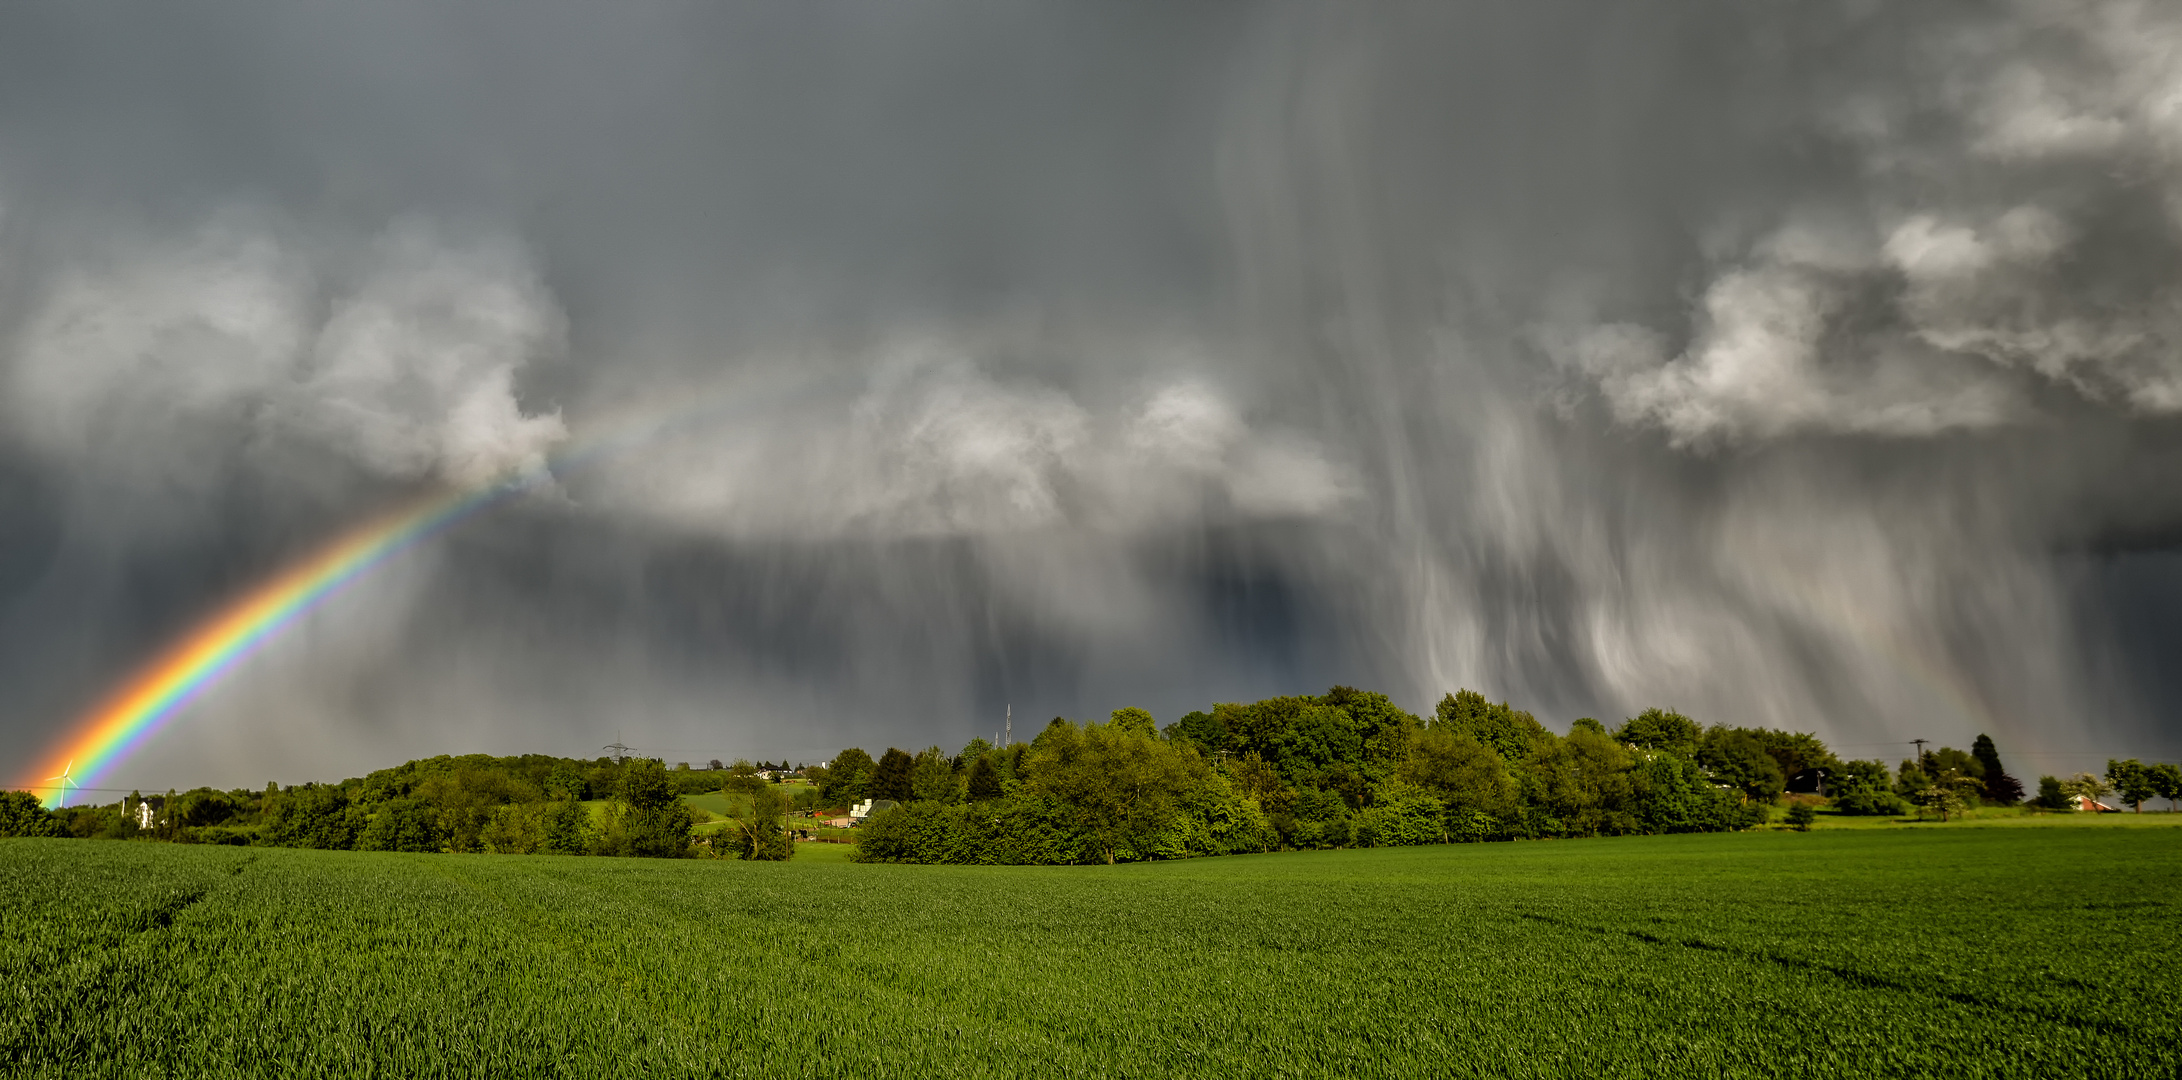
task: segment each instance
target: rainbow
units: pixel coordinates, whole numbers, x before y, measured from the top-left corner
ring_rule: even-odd
[[[176,713],[267,640],[340,589],[403,550],[513,495],[554,484],[557,473],[577,469],[614,453],[667,436],[695,422],[715,422],[820,392],[833,385],[821,379],[783,386],[723,386],[710,393],[675,392],[661,400],[635,400],[618,416],[601,418],[596,436],[579,440],[529,469],[480,488],[454,490],[421,498],[349,530],[228,603],[138,670],[134,677],[81,718],[21,788],[52,791],[46,801],[57,805],[66,795],[51,782],[64,772],[86,786],[145,742]]]
[[[73,726],[73,736],[52,752],[33,789],[69,769],[78,783],[89,783],[145,742],[182,708],[232,667],[324,599],[399,552],[526,486],[514,481],[477,491],[461,491],[425,497],[353,528],[233,600],[150,661],[130,680]],[[46,800],[55,806],[66,796],[58,788]]]

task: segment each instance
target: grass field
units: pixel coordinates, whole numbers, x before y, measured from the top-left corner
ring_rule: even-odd
[[[979,868],[374,854],[64,841],[0,840],[0,1070],[14,1076],[300,1075],[983,1076],[2174,1076],[2182,1066],[2182,1032],[2171,984],[2182,942],[2182,829],[1920,829],[1907,827],[1283,854],[1093,868]]]

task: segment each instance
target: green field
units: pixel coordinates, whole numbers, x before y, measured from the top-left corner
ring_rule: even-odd
[[[2173,962],[2182,952],[2182,829],[1927,829],[1905,828],[1314,852],[1102,867],[1012,868],[381,854],[74,841],[0,840],[0,1057],[9,1076],[283,1075],[1006,1076],[2175,1076],[2182,1062]]]

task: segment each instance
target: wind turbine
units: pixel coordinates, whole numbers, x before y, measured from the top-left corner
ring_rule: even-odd
[[[73,762],[71,758],[64,769],[63,773],[46,779],[61,781],[59,801],[61,806],[65,806],[65,797],[70,786],[81,787],[72,777],[72,770]]]

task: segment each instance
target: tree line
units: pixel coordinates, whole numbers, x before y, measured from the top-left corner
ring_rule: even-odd
[[[824,803],[883,798],[899,804],[868,819],[858,840],[858,860],[941,863],[1060,863],[1109,862],[1279,850],[1738,830],[1763,823],[1792,776],[1807,775],[1829,785],[1834,807],[1850,814],[1904,813],[1915,807],[1950,814],[1975,801],[2017,802],[2023,794],[1984,735],[1970,752],[1941,748],[1891,770],[1882,761],[1842,761],[1814,734],[1698,723],[1675,711],[1652,708],[1613,727],[1586,717],[1557,735],[1527,712],[1467,690],[1445,695],[1429,718],[1413,716],[1379,693],[1337,686],[1321,696],[1286,696],[1192,712],[1161,729],[1142,708],[1117,709],[1103,724],[1056,719],[1028,743],[995,747],[978,738],[953,756],[935,747],[913,754],[893,747],[876,760],[860,749],[845,750],[817,775]]]
[[[0,792],[0,836],[41,836],[380,851],[678,857],[695,853],[785,857],[789,848],[778,825],[794,803],[747,761],[696,769],[646,758],[582,760],[539,755],[461,755],[421,759],[336,783],[268,784],[264,790],[205,788],[147,796],[137,792],[113,803],[48,810],[29,792]],[[692,833],[709,816],[686,805],[683,795],[716,791],[737,793],[753,810],[699,844]],[[805,789],[804,803],[816,802],[816,789]]]
[[[783,859],[793,856],[786,815],[877,800],[892,804],[857,829],[858,860],[945,863],[1087,863],[1304,849],[1738,830],[1764,823],[1792,777],[1812,782],[1837,814],[1957,814],[1976,805],[2020,805],[2025,793],[1985,734],[1966,751],[1940,746],[1889,768],[1882,760],[1841,760],[1814,734],[1699,723],[1675,711],[1651,708],[1612,727],[1586,717],[1558,735],[1526,712],[1466,690],[1444,696],[1428,718],[1410,714],[1379,693],[1337,686],[1322,695],[1278,697],[1192,712],[1163,727],[1145,709],[1119,708],[1101,723],[1055,719],[1030,742],[999,746],[975,738],[959,752],[849,749],[804,773],[814,785],[769,784],[770,763],[671,767],[652,759],[460,756],[423,759],[333,784],[182,792],[48,812],[26,792],[0,794],[0,834],[403,851]],[[2130,804],[2182,795],[2175,765],[2113,760],[2104,776],[2042,777],[2031,807],[2059,811],[2117,792]],[[681,797],[716,790],[737,806],[724,828],[699,838],[694,827],[709,817]],[[1813,810],[1806,800],[1791,808],[1790,824],[1808,825]]]

